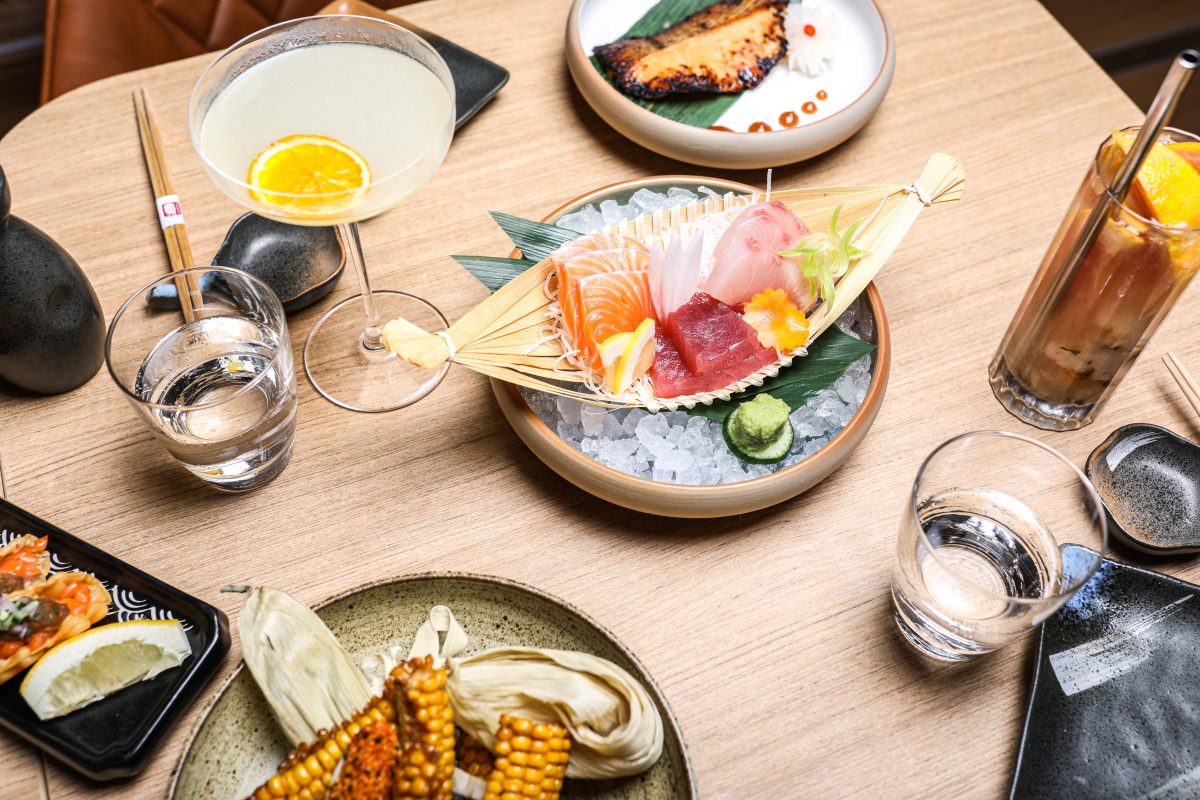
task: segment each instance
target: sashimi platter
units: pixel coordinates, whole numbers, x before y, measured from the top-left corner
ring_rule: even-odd
[[[448,360],[511,383],[607,407],[640,407],[653,411],[689,408],[730,398],[775,376],[795,359],[856,300],[894,252],[923,207],[960,199],[964,188],[964,171],[953,156],[934,154],[917,180],[903,183],[711,196],[688,206],[657,211],[568,242],[515,278],[445,331],[430,333],[402,319],[389,321],[383,332],[390,351],[418,366],[434,368]]]

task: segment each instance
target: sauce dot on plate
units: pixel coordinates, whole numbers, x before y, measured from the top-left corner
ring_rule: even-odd
[[[771,125],[761,121],[752,123],[749,128],[749,132],[755,133],[756,132],[768,132],[772,130]]]
[[[826,91],[822,89],[817,92],[816,96],[818,100],[824,100],[828,99],[828,95]]]
[[[806,24],[803,29],[804,34],[810,37],[814,37],[816,33],[815,27],[811,24]]]
[[[806,114],[812,114],[817,111],[817,107],[815,103],[811,101],[803,103],[801,110]]]
[[[726,132],[732,132],[732,129],[725,126],[717,125],[713,125],[708,128],[710,130]]]
[[[781,114],[779,118],[779,124],[786,128],[794,127],[798,124],[799,118],[798,114],[795,111],[789,110]]]

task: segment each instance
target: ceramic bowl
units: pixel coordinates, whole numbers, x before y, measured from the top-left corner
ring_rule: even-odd
[[[594,799],[599,800],[693,800],[699,795],[680,728],[658,687],[639,661],[616,637],[583,613],[560,600],[531,587],[505,579],[458,573],[427,573],[382,581],[345,592],[321,603],[315,610],[356,660],[395,643],[409,641],[433,605],[448,604],[471,637],[464,655],[504,644],[575,650],[592,653],[618,664],[641,682],[653,699],[664,721],[665,743],[662,757],[647,773],[627,779],[607,781],[568,781],[563,793],[564,800]],[[246,797],[273,773],[289,749],[258,687],[243,662],[223,685],[189,736],[166,793],[169,800],[204,800]]]
[[[280,299],[286,313],[293,313],[314,304],[331,292],[344,272],[346,264],[346,253],[336,228],[289,225],[248,212],[234,221],[211,264],[247,271],[267,283]],[[166,283],[155,289],[148,301],[155,307],[174,309],[178,307],[177,293],[174,284]],[[211,273],[201,278],[202,283],[220,279],[218,273]]]
[[[730,169],[745,169],[777,166],[811,158],[841,144],[864,126],[879,107],[890,86],[895,66],[895,43],[887,17],[875,0],[824,0],[824,5],[836,14],[842,29],[840,55],[825,76],[811,79],[777,64],[758,87],[746,91],[716,122],[723,130],[697,127],[667,119],[639,105],[610,84],[590,60],[594,47],[620,38],[655,4],[655,0],[575,0],[568,17],[565,47],[567,65],[579,91],[600,117],[624,136],[653,151],[691,164]]]
[[[885,308],[874,284],[870,284],[865,295],[875,321],[875,350],[872,377],[867,394],[847,425],[816,453],[790,467],[765,476],[734,483],[711,485],[682,485],[644,479],[610,468],[574,449],[554,432],[531,410],[516,386],[494,379],[490,382],[499,405],[515,432],[538,458],[562,477],[587,492],[615,504],[638,511],[671,517],[690,518],[710,518],[747,513],[775,505],[798,495],[822,481],[847,460],[869,430],[883,402],[890,369],[890,333]],[[543,220],[550,222],[585,205],[611,198],[624,201],[641,187],[661,191],[676,186],[692,189],[702,185],[721,192],[750,193],[755,188],[731,181],[693,176],[658,176],[617,183],[584,195],[555,210]]]
[[[1089,455],[1085,468],[1111,519],[1110,529],[1130,547],[1149,554],[1176,554],[1200,551],[1200,447],[1162,427],[1141,423],[1120,427]]]

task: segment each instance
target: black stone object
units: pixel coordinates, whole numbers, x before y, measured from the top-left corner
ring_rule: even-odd
[[[11,214],[11,197],[6,179],[0,169],[0,379],[23,390],[40,394],[59,394],[75,389],[95,375],[103,362],[105,322],[97,296],[87,278],[70,254],[39,229]]]
[[[1154,798],[1161,800],[1200,796],[1200,681],[1196,681],[1196,655],[1200,650],[1200,587],[1157,572],[1105,559],[1096,574],[1042,627],[1036,667],[1010,795],[1011,800]],[[1072,554],[1091,554],[1085,548],[1067,544],[1062,550],[1069,572]]]
[[[292,313],[312,305],[332,291],[344,271],[345,255],[335,228],[290,225],[249,213],[237,219],[230,228],[211,264],[238,269],[256,276],[268,284],[279,298],[286,313]],[[177,288],[172,281],[156,286],[147,299],[151,307],[178,310]],[[200,277],[200,285],[203,291],[212,291],[221,280],[220,273],[208,273]]]
[[[1117,428],[1089,457],[1085,469],[1108,512],[1111,531],[1126,544],[1144,553],[1166,555],[1200,551],[1200,447],[1163,427],[1139,423]]]

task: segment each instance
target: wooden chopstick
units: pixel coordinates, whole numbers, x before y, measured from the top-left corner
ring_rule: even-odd
[[[1168,370],[1181,389],[1185,397],[1198,415],[1200,415],[1200,390],[1194,380],[1173,352],[1168,352],[1163,360]]]
[[[133,98],[143,152],[155,200],[155,206],[162,230],[170,266],[174,273],[193,267],[194,261],[181,210],[167,166],[157,125],[153,116],[145,89],[133,92]],[[191,322],[194,317],[194,308],[200,301],[198,287],[192,279],[179,276],[175,282],[185,321]]]

